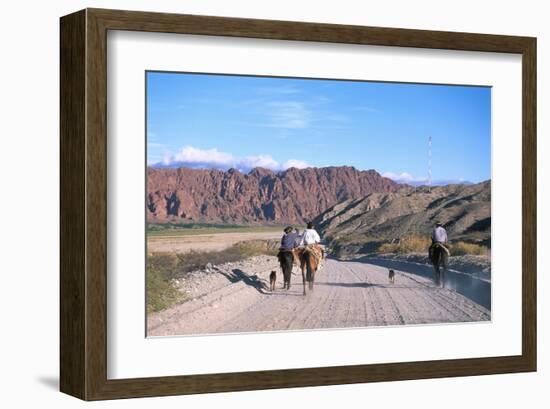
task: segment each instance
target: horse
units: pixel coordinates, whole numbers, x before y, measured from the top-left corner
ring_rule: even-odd
[[[322,253],[320,255],[320,251],[313,246],[307,246],[303,247],[295,248],[293,251],[296,257],[298,258],[300,267],[302,272],[303,286],[303,295],[306,295],[306,281],[308,282],[309,290],[313,292],[314,286],[315,274],[318,269]]]
[[[430,260],[434,268],[435,274],[435,281],[437,286],[444,288],[445,276],[445,272],[447,268],[448,260],[448,253],[446,249],[439,243],[435,243],[432,248],[430,252]]]
[[[283,273],[284,281],[283,288],[289,290],[291,285],[290,283],[292,271],[293,266],[295,257],[293,251],[281,251],[278,256],[281,269]]]

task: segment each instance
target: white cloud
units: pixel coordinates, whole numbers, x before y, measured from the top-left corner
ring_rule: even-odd
[[[391,172],[383,172],[382,176],[393,180],[398,183],[403,183],[415,186],[428,185],[428,177],[416,176],[406,172],[399,173],[399,174]],[[459,178],[439,179],[435,179],[431,181],[431,186],[439,186],[451,184],[469,184],[473,183],[468,181],[461,177]]]
[[[209,149],[202,149],[189,146],[185,146],[179,152],[166,154],[162,160],[151,165],[155,167],[183,167],[214,169],[226,170],[230,168],[234,168],[243,172],[247,172],[254,168],[259,167],[266,168],[275,171],[281,171],[291,167],[302,168],[311,166],[305,161],[294,159],[290,159],[283,163],[276,161],[272,156],[265,154],[239,157],[232,154],[221,151],[215,148]]]
[[[258,155],[256,156],[248,156],[238,160],[236,168],[241,169],[252,169],[256,167],[260,167],[275,170],[280,170],[280,164],[276,161],[269,155]]]
[[[153,166],[156,164],[161,162],[161,157],[160,157],[157,155],[152,155],[148,154],[147,165],[148,166]]]
[[[265,125],[269,127],[297,129],[303,129],[309,127],[312,115],[302,102],[292,101],[277,101],[268,103],[270,121]]]
[[[282,166],[285,170],[292,167],[300,169],[305,169],[303,168],[311,167],[311,165],[304,161],[292,159],[290,159],[282,164]]]
[[[184,163],[195,164],[208,163],[220,165],[225,165],[229,163],[233,163],[235,160],[233,156],[227,153],[221,152],[216,149],[210,149],[204,150],[192,147],[193,146],[186,146],[178,152],[174,154],[165,154],[163,161],[163,165],[169,165],[172,163]]]
[[[427,178],[426,177],[422,177],[414,176],[410,173],[404,172],[398,174],[391,172],[383,172],[382,176],[393,180],[399,183],[410,183],[427,182]]]

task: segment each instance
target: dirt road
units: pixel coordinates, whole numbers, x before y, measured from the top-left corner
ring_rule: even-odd
[[[306,329],[355,327],[433,323],[482,321],[490,319],[490,311],[452,290],[436,288],[430,279],[396,270],[395,284],[389,284],[387,268],[362,262],[326,260],[321,270],[317,273],[315,290],[304,297],[302,293],[301,274],[295,266],[291,290],[282,290],[282,277],[274,257],[263,256],[242,262],[221,266],[211,273],[198,273],[182,285],[194,299],[148,317],[148,336],[154,336]],[[278,274],[277,290],[271,294],[268,289],[268,275],[271,270],[276,270]],[[195,285],[193,292],[188,288]]]

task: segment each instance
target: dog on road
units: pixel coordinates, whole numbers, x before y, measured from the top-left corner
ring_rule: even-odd
[[[388,276],[389,280],[390,283],[393,284],[395,283],[395,273],[393,269],[390,269],[389,272]]]
[[[276,279],[276,273],[275,271],[271,271],[269,278],[270,280],[270,290],[272,293],[275,289]]]

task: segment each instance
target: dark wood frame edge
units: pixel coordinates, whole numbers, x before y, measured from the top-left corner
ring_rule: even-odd
[[[96,9],[86,9],[61,18],[60,47],[60,203],[60,391],[82,399],[91,400],[326,385],[536,371],[536,78],[536,38],[525,37],[325,24]],[[111,380],[107,379],[106,310],[106,174],[106,100],[106,30],[124,30],[325,42],[458,50],[515,53],[522,55],[523,73],[522,83],[523,127],[523,196],[522,355],[516,356],[345,366],[234,373]]]

